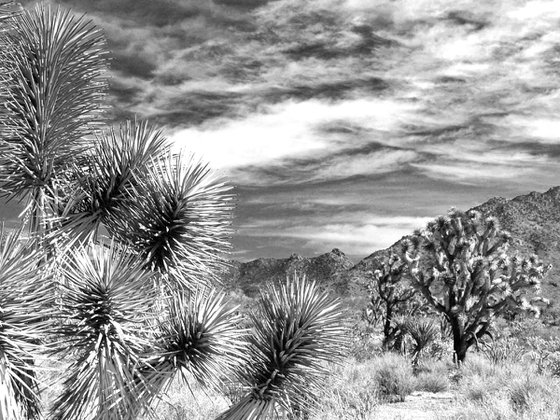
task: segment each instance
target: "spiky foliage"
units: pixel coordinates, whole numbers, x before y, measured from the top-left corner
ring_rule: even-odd
[[[4,23],[7,20],[11,17],[12,17],[13,12],[14,14],[12,7],[14,2],[10,1],[1,1],[0,4],[0,22]],[[3,25],[2,27],[1,28],[3,29]]]
[[[41,340],[50,326],[46,320],[49,315],[49,308],[53,294],[49,275],[38,267],[38,255],[32,242],[20,239],[20,232],[7,233],[2,226],[0,230],[0,419],[22,420],[39,418],[40,402],[38,391],[39,386],[35,370],[35,358],[41,350]]]
[[[93,147],[75,163],[72,172],[72,180],[65,187],[64,201],[60,200],[58,213],[61,217],[62,231],[69,235],[71,239],[67,245],[71,245],[75,239],[84,240],[96,236],[101,225],[106,229],[119,224],[116,219],[127,216],[122,214],[137,201],[131,190],[133,186],[147,178],[153,163],[169,152],[169,145],[161,130],[157,130],[147,122],[134,121],[124,122],[118,130],[111,128],[106,132],[98,134],[93,143]],[[53,239],[60,239],[60,231],[55,233]]]
[[[33,11],[25,11],[11,21],[14,27],[0,37],[3,57],[0,99],[7,101],[0,118],[0,187],[7,197],[29,200],[30,231],[40,237],[42,267],[59,264],[60,283],[56,334],[61,338],[53,355],[71,358],[65,377],[63,394],[53,403],[55,419],[133,419],[178,372],[189,372],[205,384],[217,384],[217,373],[231,370],[243,347],[221,296],[196,292],[196,286],[213,277],[220,253],[228,248],[229,228],[233,199],[229,187],[213,177],[206,165],[171,154],[162,134],[147,125],[135,122],[98,136],[89,148],[90,135],[96,129],[104,86],[105,50],[102,34],[91,22],[41,4]],[[338,303],[303,281],[269,293],[272,304],[263,297],[259,314],[255,316],[257,336],[248,344],[255,355],[243,376],[252,393],[227,416],[257,416],[278,405],[293,411],[293,407],[307,407],[309,401],[305,397],[318,386],[323,362],[339,355],[343,338]],[[150,348],[153,323],[144,319],[154,313],[150,305],[161,304],[167,317]],[[98,239],[106,234],[127,247],[80,244],[82,240]],[[181,292],[165,301],[155,290],[168,292],[174,288]],[[186,302],[180,293],[192,293]]]
[[[167,389],[175,377],[180,376],[189,387],[192,377],[205,387],[220,390],[225,382],[231,382],[242,363],[248,363],[246,351],[247,345],[245,338],[247,331],[239,327],[241,320],[236,308],[227,304],[224,294],[212,289],[199,288],[187,296],[183,294],[171,297],[165,307],[165,313],[159,316],[153,347],[137,380],[138,389],[147,393],[142,397],[147,401],[151,401]]]
[[[174,287],[193,288],[209,279],[215,279],[215,272],[223,263],[218,257],[229,249],[230,222],[234,203],[229,186],[215,177],[206,165],[180,155],[172,155],[166,138],[148,123],[135,121],[124,124],[118,133],[112,130],[98,138],[93,149],[84,158],[74,172],[78,174],[73,182],[67,185],[67,200],[58,211],[63,230],[70,239],[65,245],[70,245],[76,241],[96,236],[100,226],[117,240],[128,245],[145,260],[147,268],[166,275]],[[60,230],[52,234],[52,241],[61,241]]]
[[[84,137],[91,133],[98,118],[103,94],[105,62],[105,43],[101,31],[85,18],[76,18],[68,12],[41,3],[32,11],[25,10],[12,20],[12,29],[1,34],[0,44],[11,45],[2,55],[3,80],[0,84],[0,97],[9,98],[5,104],[6,112],[0,115],[3,134],[0,140],[0,187],[9,198],[28,199],[30,213],[30,228],[33,233],[44,227],[44,218],[51,216],[51,208],[58,198],[58,184],[76,155],[85,149]]]
[[[261,295],[256,308],[251,315],[255,330],[250,337],[251,360],[242,373],[242,378],[250,393],[218,418],[222,420],[250,420],[274,418],[279,408],[291,413],[298,412],[306,412],[312,409],[324,378],[328,373],[326,362],[336,360],[344,354],[344,344],[347,332],[342,321],[342,313],[338,299],[332,297],[326,292],[320,290],[318,286],[303,279],[294,278],[284,285],[277,287],[273,286]]]
[[[441,217],[428,224],[426,229],[419,235],[404,242],[403,257],[407,262],[413,283],[422,293],[431,306],[439,312],[444,314],[451,326],[457,362],[463,361],[469,348],[487,333],[495,316],[501,314],[508,308],[527,311],[535,311],[539,310],[531,302],[532,298],[529,292],[539,292],[540,282],[548,268],[535,256],[524,258],[508,254],[509,235],[500,229],[498,222],[495,218],[482,218],[480,214],[472,211],[467,213],[452,209],[446,217]]]
[[[11,53],[13,46],[9,41],[6,32],[13,29],[14,19],[16,11],[15,10],[14,3],[10,1],[0,1],[0,104],[2,104],[0,107],[0,140],[7,136],[7,132],[4,121],[6,120],[9,114],[7,107],[3,106],[10,100],[9,89],[5,88],[9,86],[10,74],[8,57]],[[2,193],[2,187],[0,184],[0,193]]]
[[[207,165],[175,155],[168,154],[165,158],[155,161],[147,178],[138,180],[132,188],[134,200],[119,215],[109,227],[110,232],[121,241],[130,245],[145,259],[150,269],[165,274],[169,274],[174,285],[192,288],[206,279],[215,279],[216,268],[223,264],[219,259],[220,253],[229,250],[229,226],[233,205],[233,197],[229,192],[231,187],[215,178]]]
[[[141,261],[130,255],[126,249],[113,244],[108,247],[101,246],[83,247],[74,250],[73,255],[67,255],[61,266],[64,282],[62,286],[59,315],[61,324],[56,333],[61,338],[54,353],[72,357],[73,361],[67,371],[64,383],[64,390],[54,404],[53,412],[56,419],[100,419],[107,420],[128,419],[141,408],[144,401],[140,396],[141,389],[129,386],[138,379],[141,363],[141,357],[149,346],[149,335],[146,329],[146,318],[155,300],[153,284],[153,274],[145,272]]]
[[[439,334],[440,330],[438,323],[432,318],[423,317],[421,318],[410,318],[405,321],[404,325],[404,329],[409,336],[411,337],[413,342],[412,346],[413,364],[417,363],[423,351],[428,345],[436,340]]]
[[[369,293],[369,301],[364,314],[364,318],[373,324],[382,321],[384,335],[383,348],[400,348],[401,343],[404,333],[402,322],[397,322],[396,317],[402,317],[407,318],[413,316],[424,307],[425,303],[419,294],[411,285],[408,276],[406,263],[396,254],[392,254],[379,263],[376,269],[372,272],[367,285]]]

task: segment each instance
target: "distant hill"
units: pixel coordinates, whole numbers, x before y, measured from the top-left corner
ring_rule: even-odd
[[[553,268],[543,283],[543,295],[552,299],[556,307],[560,309],[560,187],[555,187],[543,193],[533,192],[509,200],[500,197],[491,199],[473,209],[487,216],[495,216],[500,222],[502,228],[510,232],[513,238],[513,249],[523,254],[536,254],[546,263],[551,263]],[[376,251],[354,265],[343,252],[337,249],[317,257],[307,258],[295,254],[285,259],[263,258],[245,263],[233,262],[229,272],[225,274],[224,281],[229,287],[242,290],[248,297],[254,297],[265,282],[278,282],[295,273],[306,276],[335,291],[341,296],[356,297],[363,296],[363,284],[368,272],[376,268],[379,261],[404,239],[404,237],[388,248]]]
[[[233,289],[239,289],[247,296],[254,297],[265,283],[276,283],[283,282],[287,276],[291,277],[296,274],[301,276],[305,275],[308,279],[313,280],[341,295],[347,294],[347,287],[346,274],[355,265],[345,254],[338,249],[333,249],[332,251],[315,257],[305,257],[295,254],[286,259],[260,258],[249,262],[243,263],[232,261],[230,270],[224,276],[224,282],[227,287]]]

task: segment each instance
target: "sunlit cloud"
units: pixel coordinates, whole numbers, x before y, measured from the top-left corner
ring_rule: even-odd
[[[199,127],[177,131],[171,135],[170,140],[179,147],[183,147],[211,162],[216,168],[235,168],[258,165],[265,166],[285,158],[320,158],[333,155],[352,146],[357,147],[367,143],[377,136],[352,137],[350,140],[344,133],[326,134],[319,130],[322,126],[337,121],[343,121],[350,125],[355,125],[366,130],[373,128],[386,134],[377,137],[385,138],[398,131],[404,116],[411,113],[415,105],[397,101],[370,99],[360,99],[331,103],[319,101],[288,102],[270,107],[266,113],[254,114],[238,120],[220,121]]]
[[[323,249],[340,248],[350,255],[360,255],[365,256],[373,250],[387,247],[391,245],[403,236],[424,227],[431,218],[391,217],[373,217],[369,219],[349,223],[321,220],[313,224],[305,226],[286,226],[286,221],[277,220],[276,225],[281,224],[283,229],[273,229],[268,220],[258,223],[245,229],[246,235],[251,236],[303,240],[307,249]]]

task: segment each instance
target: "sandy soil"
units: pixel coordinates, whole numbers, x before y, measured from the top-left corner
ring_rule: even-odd
[[[454,394],[450,392],[435,393],[425,392],[415,392],[405,398],[404,402],[380,405],[375,410],[371,418],[378,420],[435,420],[450,419],[449,414],[449,406],[454,402],[455,398]]]

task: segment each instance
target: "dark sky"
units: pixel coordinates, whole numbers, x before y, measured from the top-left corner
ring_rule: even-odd
[[[534,190],[543,191],[560,183],[560,8],[556,1],[340,0],[98,0],[70,0],[61,2],[77,12],[85,12],[105,30],[112,55],[110,99],[114,107],[115,121],[136,115],[158,121],[176,144],[202,156],[237,186],[239,201],[235,222],[234,257],[245,260],[261,256],[314,255],[337,247],[357,259],[388,245],[453,206],[466,209],[495,196],[511,197]]]

